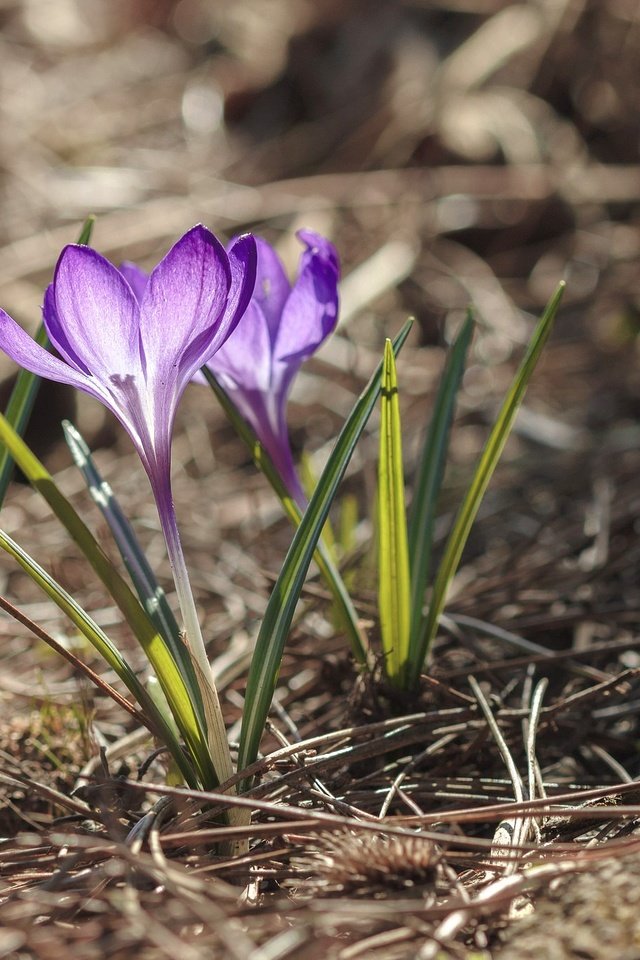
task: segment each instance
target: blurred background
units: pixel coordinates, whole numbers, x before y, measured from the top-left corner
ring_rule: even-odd
[[[115,262],[128,258],[150,267],[190,225],[201,220],[225,239],[251,228],[275,243],[292,272],[298,259],[295,230],[308,226],[329,236],[339,248],[344,270],[341,329],[302,373],[290,406],[294,445],[325,452],[378,358],[385,336],[394,334],[410,313],[418,321],[400,365],[408,463],[412,462],[449,341],[471,301],[479,321],[454,438],[452,483],[477,453],[537,317],[562,276],[569,282],[554,338],[536,375],[487,506],[511,517],[498,536],[530,542],[549,518],[584,513],[578,499],[623,503],[622,488],[635,496],[640,398],[638,369],[640,213],[639,125],[640,79],[640,8],[636,0],[261,0],[0,0],[0,304],[30,330],[38,324],[43,291],[62,245],[75,239],[87,214],[98,214],[92,243]],[[194,387],[181,410],[175,460],[187,483],[216,473],[212,507],[206,513],[209,532],[235,532],[273,514],[273,500],[255,506],[263,487],[219,413]],[[128,440],[84,397],[77,418],[91,445],[128,453]],[[31,437],[46,450],[59,435],[58,420],[72,400],[47,390]],[[354,468],[363,472],[357,489],[371,496],[375,442],[364,443]],[[136,486],[128,492],[138,514],[154,515],[138,500],[147,493],[135,466]],[[59,444],[47,453],[52,469],[69,463]],[[204,431],[216,432],[212,453]],[[183,504],[195,495],[187,485]]]
[[[346,275],[343,332],[359,344],[376,346],[410,313],[417,317],[421,345],[440,345],[470,300],[482,327],[475,359],[499,364],[528,336],[523,311],[538,312],[562,275],[569,280],[563,338],[588,335],[606,352],[635,341],[638,306],[638,134],[640,11],[635,0],[532,0],[522,4],[491,0],[186,0],[1,0],[0,297],[4,308],[30,327],[37,321],[43,289],[61,246],[74,239],[87,213],[99,215],[93,243],[108,256],[154,262],[181,232],[200,219],[225,236],[255,228],[279,244],[292,268],[298,255],[293,233],[301,224],[323,231],[338,243]],[[561,359],[565,371],[582,361],[574,351]]]
[[[599,358],[635,351],[638,315],[640,11],[636,0],[403,0],[22,0],[0,0],[0,299],[4,308],[31,329],[37,323],[42,293],[62,244],[74,240],[87,213],[99,215],[93,244],[112,259],[132,258],[151,265],[184,230],[200,219],[224,237],[253,228],[276,242],[292,270],[297,259],[296,228],[307,225],[327,234],[338,244],[344,266],[343,337],[362,348],[375,347],[411,313],[418,319],[417,344],[438,347],[450,336],[470,300],[481,324],[467,386],[472,395],[490,393],[498,368],[529,335],[528,313],[538,313],[561,276],[569,281],[560,338],[573,344],[557,354],[558,377],[541,413],[579,418],[587,407],[597,426],[603,418],[637,412],[636,372],[623,390],[599,369]],[[427,356],[422,389],[429,389],[432,365]],[[329,358],[339,366],[345,359],[334,349]]]

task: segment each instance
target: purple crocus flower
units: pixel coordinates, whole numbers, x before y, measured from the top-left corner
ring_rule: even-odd
[[[306,248],[301,255],[297,279],[290,285],[278,255],[266,241],[256,237],[258,257],[255,291],[242,322],[207,364],[251,427],[273,462],[288,491],[303,509],[307,503],[294,465],[286,423],[286,405],[292,382],[301,365],[320,345],[336,326],[338,315],[338,285],[340,270],[337,252],[328,240],[311,231],[300,231],[297,235]],[[200,373],[195,380],[205,382]]]
[[[140,456],[153,489],[173,571],[187,635],[203,671],[209,669],[186,572],[172,500],[170,479],[171,437],[178,402],[190,379],[231,334],[250,301],[255,282],[256,248],[254,237],[242,236],[227,251],[205,227],[198,225],[186,233],[170,250],[148,277],[130,264],[119,270],[98,253],[87,246],[69,245],[61,252],[52,283],[46,291],[43,312],[47,332],[60,357],[56,357],[37,344],[5,311],[0,310],[0,347],[18,364],[39,376],[76,387],[98,399],[113,412],[128,432]]]
[[[71,244],[62,251],[44,301],[44,322],[50,339],[62,359],[57,358],[34,342],[4,311],[0,310],[0,347],[21,366],[43,377],[74,386],[98,399],[113,412],[127,430],[141,458],[155,493],[163,500],[167,495],[171,437],[178,401],[196,370],[222,345],[247,307],[255,281],[255,239],[249,236],[238,239],[228,253],[204,226],[195,226],[176,243],[141,286],[142,272],[129,263],[119,270],[93,249]]]

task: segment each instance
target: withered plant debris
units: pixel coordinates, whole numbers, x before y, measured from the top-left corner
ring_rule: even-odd
[[[437,874],[438,850],[433,842],[418,835],[402,836],[370,833],[360,834],[346,832],[308,837],[308,853],[292,858],[291,865],[297,877],[309,873],[309,878],[295,881],[295,894],[309,897],[327,895],[340,896],[375,897],[391,890],[409,890],[418,886],[419,896],[425,896],[424,888],[428,885],[433,886]]]

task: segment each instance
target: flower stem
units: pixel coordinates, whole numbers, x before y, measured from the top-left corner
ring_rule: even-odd
[[[207,722],[209,747],[216,772],[221,783],[230,778],[234,772],[221,708],[202,634],[180,539],[176,516],[170,490],[163,496],[156,495],[158,510],[185,630],[185,642],[191,654],[203,700]]]

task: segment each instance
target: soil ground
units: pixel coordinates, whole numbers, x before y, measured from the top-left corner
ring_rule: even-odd
[[[561,277],[568,286],[555,329],[470,539],[420,691],[404,698],[354,668],[319,578],[310,576],[290,639],[253,789],[250,852],[238,858],[218,853],[227,833],[210,818],[217,801],[167,787],[164,765],[133,720],[12,619],[0,620],[0,956],[23,958],[287,958],[638,958],[640,607],[638,366],[640,214],[638,127],[640,20],[637,4],[623,0],[417,0],[413,2],[239,0],[235,2],[65,0],[0,2],[0,304],[31,330],[60,247],[74,239],[87,213],[99,215],[92,242],[105,256],[151,265],[193,222],[204,221],[224,238],[251,228],[275,243],[293,273],[299,251],[294,231],[307,226],[332,237],[343,260],[342,315],[339,330],[299,376],[289,408],[292,442],[318,469],[383,347],[410,314],[417,320],[398,367],[409,481],[450,340],[472,302],[478,323],[459,405],[438,529],[439,548],[535,321]],[[236,739],[251,644],[292,534],[279,506],[207,392],[193,386],[181,407],[174,444],[175,497],[193,582],[232,740]],[[109,550],[108,537],[59,438],[61,416],[75,417],[168,590],[171,579],[146,479],[127,439],[96,405],[47,386],[35,412],[29,439]],[[16,482],[3,506],[2,525],[73,593],[142,671],[144,662],[109,599],[36,494]],[[377,647],[375,562],[372,555],[376,441],[374,422],[355,455],[333,520],[356,509],[345,567],[360,615]],[[1,594],[99,671],[102,665],[7,558],[0,567]]]

